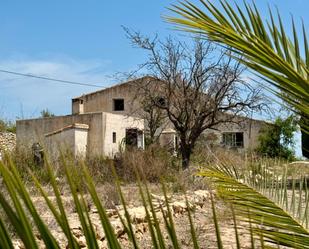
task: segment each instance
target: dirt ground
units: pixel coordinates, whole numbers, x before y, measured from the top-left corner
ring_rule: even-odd
[[[195,230],[201,248],[217,248],[217,243],[216,234],[211,207],[210,194],[208,190],[202,189],[200,190],[192,190],[185,193],[169,193],[169,201],[173,216],[174,223],[176,228],[179,243],[181,248],[193,248],[190,230],[187,207],[185,201],[185,196],[187,196],[195,228]],[[151,241],[145,210],[141,203],[138,188],[135,184],[130,184],[122,187],[129,210],[137,240],[141,248],[152,248]],[[124,212],[118,198],[111,185],[108,184],[97,187],[97,191],[101,200],[107,204],[110,221],[123,248],[133,248],[125,232],[116,210],[116,208],[123,217]],[[230,211],[222,201],[216,200],[216,210],[220,225],[220,232],[224,248],[236,248],[234,223]],[[35,195],[32,198],[36,207],[62,248],[67,248],[67,241],[56,221],[47,207],[43,198]],[[62,191],[62,195],[69,222],[74,235],[81,246],[86,248],[86,242],[73,201],[65,187]],[[157,213],[166,243],[169,247],[167,248],[173,248],[170,242],[168,234],[166,231],[162,214],[159,207],[162,204],[163,196],[160,189],[157,185],[150,185],[150,190],[152,194],[153,202],[157,209]],[[107,243],[97,211],[89,199],[88,205],[90,217],[94,226],[98,243],[101,248],[108,248]],[[242,248],[251,248],[251,241],[246,229],[240,226],[243,224],[238,224],[238,232],[240,236]],[[14,244],[16,248],[23,248],[22,242],[15,240]],[[38,236],[39,247],[44,249],[44,245]],[[56,201],[51,191],[50,191],[50,200]]]

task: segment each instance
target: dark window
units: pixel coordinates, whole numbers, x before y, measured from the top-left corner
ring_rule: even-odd
[[[116,143],[116,132],[113,132],[112,135],[113,143]]]
[[[126,129],[126,145],[133,146],[137,146],[138,132],[138,130],[133,128],[131,129]]]
[[[157,105],[161,107],[165,107],[166,105],[166,101],[164,97],[162,97],[158,96],[158,98],[157,96],[155,100]]]
[[[83,104],[83,100],[81,98],[80,103],[81,104]]]
[[[222,139],[222,143],[227,146],[234,147],[243,147],[244,145],[244,140],[243,133],[241,132],[226,132],[228,133],[223,133]]]
[[[114,99],[113,102],[113,110],[116,111],[124,111],[124,99]]]

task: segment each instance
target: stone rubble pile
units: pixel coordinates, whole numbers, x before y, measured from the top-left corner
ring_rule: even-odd
[[[3,151],[11,151],[15,149],[16,143],[16,134],[9,132],[0,132],[0,154],[2,150]]]
[[[210,201],[210,192],[206,190],[199,190],[187,192],[186,197],[182,195],[175,197],[168,197],[169,206],[172,214],[175,218],[185,215],[189,208],[192,212],[196,209],[201,209]],[[127,209],[131,219],[133,228],[137,239],[142,239],[148,231],[148,226],[146,212],[143,206],[134,207],[129,205]],[[114,209],[110,209],[106,210],[108,217],[118,239],[124,244],[129,243],[128,237],[119,216],[125,219],[125,214],[123,206],[119,205]],[[108,248],[107,241],[103,230],[98,212],[95,207],[91,204],[89,215],[94,227],[94,231],[98,242],[99,248]],[[86,248],[87,246],[86,239],[83,233],[82,227],[79,221],[78,213],[73,213],[68,219],[72,232],[78,243],[81,248]],[[163,196],[160,196],[152,194],[153,203],[157,218],[161,224],[164,224],[164,220],[162,212],[166,212],[167,210],[166,204]],[[61,248],[68,248],[68,245],[64,236],[60,228],[53,232],[54,235],[61,244]],[[13,246],[17,249],[23,248],[21,241],[15,241]],[[44,242],[37,236],[40,247],[44,248]],[[186,198],[187,196],[188,206],[186,203]],[[150,209],[149,212],[151,214]]]

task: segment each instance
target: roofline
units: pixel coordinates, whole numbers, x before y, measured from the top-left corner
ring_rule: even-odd
[[[45,137],[49,137],[53,135],[55,135],[67,130],[71,129],[88,130],[89,130],[89,125],[80,123],[75,123],[64,127],[48,133],[44,134]]]
[[[90,112],[79,114],[73,114],[57,116],[49,117],[44,117],[28,119],[24,119],[16,120],[16,125],[19,122],[32,121],[39,120],[43,120],[54,119],[67,117],[74,116],[91,115],[103,114],[114,115],[118,116],[131,117],[137,120],[143,120],[143,118],[134,117],[127,115],[118,113],[114,113],[105,111],[99,111],[97,112]]]
[[[36,118],[22,119],[16,120],[16,124],[18,122],[29,121],[36,120],[40,120],[44,119],[46,120],[48,119],[61,118],[73,116],[80,115],[85,115],[98,114],[105,113],[103,112],[86,112],[88,113],[76,114],[60,115],[60,116],[44,117]]]
[[[85,94],[81,95],[77,97],[72,98],[72,100],[77,100],[82,98],[86,96],[88,96],[99,93],[103,92],[107,90],[127,84],[131,83],[135,81],[144,79],[149,78],[153,78],[152,76],[148,75],[138,78],[128,80],[124,82],[118,83],[109,87],[105,87],[104,89],[99,90]]]

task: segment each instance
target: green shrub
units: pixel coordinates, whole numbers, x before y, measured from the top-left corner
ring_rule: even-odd
[[[289,160],[295,160],[295,154],[293,150],[294,140],[294,134],[297,130],[297,126],[296,121],[294,116],[290,116],[289,118],[283,119],[279,117],[276,119],[273,125],[269,125],[263,129],[259,137],[260,146],[257,149],[257,153],[274,158],[275,157],[283,158]]]

